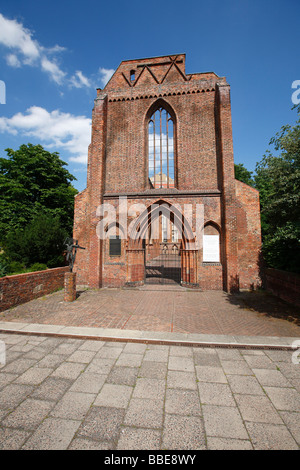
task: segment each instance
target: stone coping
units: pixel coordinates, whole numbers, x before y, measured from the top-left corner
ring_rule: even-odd
[[[95,340],[104,341],[112,341],[170,345],[181,346],[204,347],[238,348],[249,349],[262,349],[295,350],[298,346],[292,344],[298,339],[294,337],[254,336],[217,335],[205,334],[192,334],[165,332],[156,332],[107,328],[87,327],[75,327],[59,325],[37,324],[13,322],[2,322],[0,324],[0,333],[21,334],[27,335],[48,336]]]

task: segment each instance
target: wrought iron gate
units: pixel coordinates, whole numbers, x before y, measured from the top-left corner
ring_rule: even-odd
[[[165,243],[160,247],[160,251],[158,255],[151,259],[145,262],[145,284],[180,284],[181,280],[181,255],[179,247],[175,244]]]

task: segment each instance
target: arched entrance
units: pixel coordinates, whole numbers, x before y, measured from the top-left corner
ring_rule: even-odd
[[[128,261],[127,280],[128,284],[155,284],[172,285],[176,284],[197,286],[197,251],[195,247],[194,235],[190,226],[178,207],[170,204],[164,201],[159,201],[154,204],[150,205],[135,221],[131,228],[130,235],[127,246],[127,257]]]

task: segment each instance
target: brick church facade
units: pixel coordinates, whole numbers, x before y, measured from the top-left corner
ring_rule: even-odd
[[[206,290],[218,289],[230,291],[240,288],[255,288],[260,284],[259,263],[261,241],[259,195],[256,190],[235,179],[232,137],[230,87],[224,77],[218,77],[214,72],[189,74],[185,73],[185,54],[123,61],[103,90],[98,89],[92,116],[92,133],[88,156],[87,188],[75,197],[74,238],[87,249],[78,251],[75,267],[78,284],[93,288],[104,287],[138,286],[149,282],[168,283],[169,281]]]

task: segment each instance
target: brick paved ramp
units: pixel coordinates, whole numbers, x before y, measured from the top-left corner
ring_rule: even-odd
[[[300,365],[294,365],[291,360],[291,351],[200,348],[97,341],[11,334],[1,333],[0,340],[5,342],[7,363],[4,367],[0,367],[0,449],[135,449],[160,450],[179,449],[186,450],[209,449],[299,449],[300,439]]]
[[[205,292],[193,291],[178,287],[158,288],[149,286],[142,289],[113,289],[87,290],[79,292],[79,296],[75,302],[71,303],[64,302],[62,291],[40,298],[4,312],[0,313],[0,321],[24,322],[39,324],[112,328],[133,330],[187,333],[264,336],[300,337],[300,309],[287,304],[264,292],[244,292],[234,295],[230,295],[220,291],[209,291]]]

